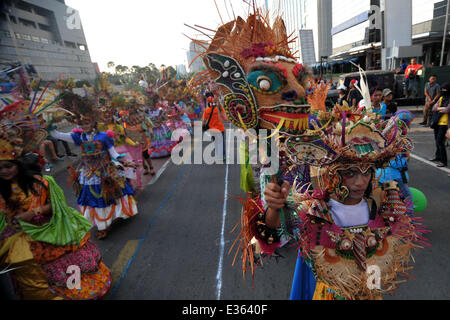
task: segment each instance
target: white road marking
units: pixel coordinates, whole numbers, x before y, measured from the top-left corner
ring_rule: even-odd
[[[450,169],[448,168],[441,168],[437,167],[437,164],[433,162],[427,160],[419,156],[412,153],[410,154],[411,158],[412,158],[419,161],[431,166],[439,170],[446,172],[448,174],[450,173]]]
[[[170,162],[171,162],[171,158],[170,157],[158,171],[154,178],[146,185],[152,185],[157,182],[157,181],[162,174],[167,168]]]
[[[227,208],[228,186],[228,178],[229,166],[227,162],[226,167],[225,179],[224,196],[224,200],[222,218],[222,223],[220,243],[220,254],[217,274],[216,278],[217,282],[217,300],[221,300],[222,278],[223,259],[224,253],[225,241],[224,237],[225,223],[227,213],[226,208]],[[228,140],[226,152],[228,152],[230,145],[230,139],[225,138],[224,144]]]

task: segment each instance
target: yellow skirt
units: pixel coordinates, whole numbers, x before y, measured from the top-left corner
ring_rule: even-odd
[[[38,262],[34,257],[29,244],[34,240],[24,232],[20,232],[0,241],[0,265],[5,266],[9,269],[13,269],[12,274],[15,278],[18,291],[21,299],[28,300],[60,300],[67,299],[84,300],[101,298],[107,291],[111,284],[111,272],[104,263],[100,261],[97,271],[89,274],[85,273],[81,274],[81,289],[69,289],[64,287],[52,286],[48,281],[47,274]],[[52,246],[45,244],[41,250],[54,250],[60,248],[66,248],[67,250],[71,247],[75,250],[74,246],[60,247]],[[80,245],[84,245],[90,235],[89,233],[83,240]]]
[[[21,299],[30,300],[62,300],[62,298],[50,291],[49,286],[45,272],[35,260],[29,246],[29,242],[33,241],[30,236],[23,232],[19,232],[10,237],[0,241],[0,258],[9,269],[18,268],[10,272],[13,274],[17,284]]]
[[[316,283],[316,288],[314,293],[313,300],[337,300],[334,295],[334,294],[329,291],[329,286],[318,280]]]

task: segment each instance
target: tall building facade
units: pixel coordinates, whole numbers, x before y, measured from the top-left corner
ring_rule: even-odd
[[[331,33],[332,21],[331,8],[332,0],[272,0],[270,11],[273,14],[280,14],[285,22],[288,34],[293,34],[294,37],[297,37],[297,41],[291,44],[291,48],[299,58],[301,62],[310,65],[320,61],[322,57],[331,55]]]
[[[437,66],[440,64],[440,61],[444,31],[445,19],[447,7],[447,0],[442,1],[438,0],[412,0],[412,40],[414,44],[423,46],[423,62],[425,65],[429,65],[433,64]],[[450,46],[449,36],[450,28],[450,20],[447,29],[447,41],[444,53],[444,65],[450,64],[449,46]]]
[[[336,63],[344,61],[345,63],[354,62],[369,70],[381,68],[381,37],[382,25],[380,0],[360,0],[356,1],[352,0],[332,0],[332,7],[332,60]]]
[[[189,68],[190,73],[191,72],[200,72],[206,70],[206,68],[202,60],[199,56],[201,53],[205,51],[205,49],[193,42],[191,42],[189,47],[189,51],[187,51],[187,56]]]
[[[76,80],[93,80],[96,76],[96,71],[91,60],[78,11],[67,6],[63,0],[2,0],[0,7],[0,60],[6,62],[18,62],[33,65],[39,76],[44,80],[56,80],[62,77],[71,77]]]

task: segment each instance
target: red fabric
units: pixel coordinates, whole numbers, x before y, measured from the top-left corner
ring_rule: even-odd
[[[414,64],[416,65],[409,65],[405,71],[405,79],[407,79],[409,74],[409,71],[412,71],[414,75],[415,74],[416,74],[418,70],[419,69],[424,66],[418,64]]]
[[[223,123],[220,117],[218,107],[215,107],[214,110],[213,114],[209,123],[209,128],[212,129],[218,130],[218,131],[222,132],[226,131]],[[207,107],[203,115],[203,119],[206,119],[207,122],[209,118],[211,113],[212,107]]]

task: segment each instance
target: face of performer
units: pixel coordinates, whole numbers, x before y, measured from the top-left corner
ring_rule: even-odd
[[[10,181],[16,178],[18,174],[18,165],[12,162],[8,161],[0,161],[0,179],[8,181]]]
[[[83,131],[83,132],[87,133],[91,133],[93,130],[95,126],[95,123],[90,121],[87,121],[82,124],[81,123],[81,128]]]
[[[348,205],[352,205],[359,204],[364,196],[368,188],[372,178],[372,169],[368,169],[366,172],[362,172],[357,168],[351,168],[344,171],[340,171],[340,175],[342,176],[342,186],[346,186],[349,191],[348,197],[344,200],[344,204]]]

